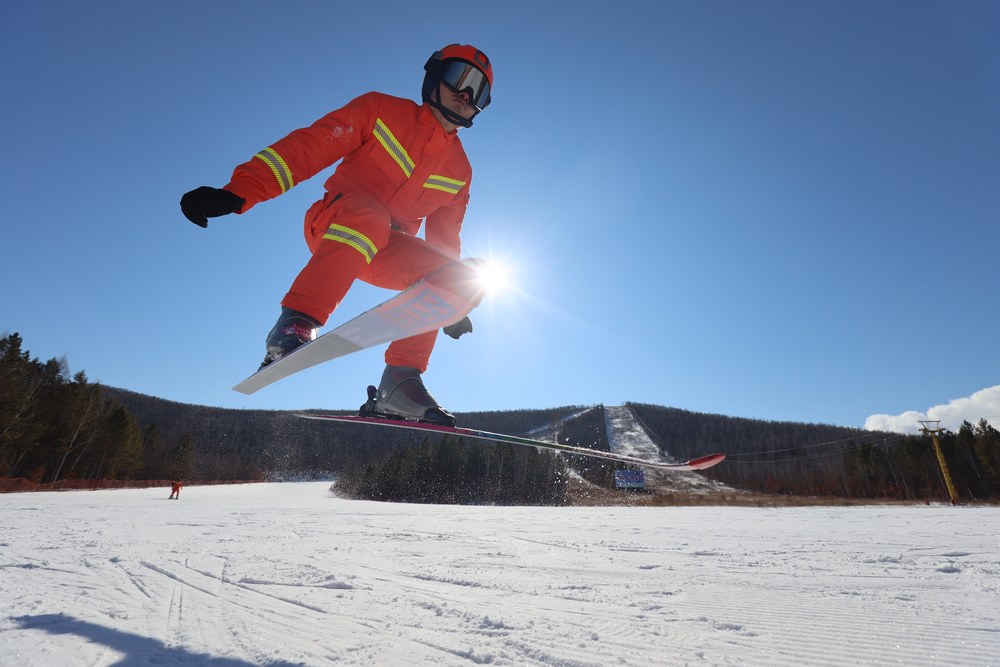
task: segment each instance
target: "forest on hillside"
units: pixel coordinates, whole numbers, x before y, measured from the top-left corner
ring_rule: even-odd
[[[48,484],[69,480],[144,480],[183,479],[189,482],[239,480],[338,479],[338,488],[358,498],[420,502],[555,504],[563,502],[567,476],[571,471],[598,485],[613,489],[614,464],[597,459],[404,431],[301,419],[288,412],[225,409],[183,404],[90,383],[82,371],[70,377],[65,359],[42,361],[31,356],[17,333],[0,337],[0,478],[17,478]],[[765,493],[862,498],[942,498],[943,480],[929,437],[879,433],[826,425],[773,422],[696,413],[643,403],[629,403],[629,408],[663,451],[683,459],[721,451],[728,455],[725,463],[702,473],[740,489]],[[543,439],[607,451],[608,441],[603,406],[568,406],[545,409],[457,414],[462,426]],[[960,500],[1000,500],[1000,433],[983,420],[939,436]]]
[[[465,443],[399,430],[374,430],[365,425],[337,424],[302,419],[289,412],[221,409],[178,403],[90,383],[82,371],[70,377],[65,358],[42,361],[32,356],[17,333],[0,337],[0,478],[18,478],[49,485],[68,480],[143,480],[182,479],[189,482],[237,480],[338,479],[342,487],[361,497],[399,500],[542,503],[561,503],[565,461],[527,449]],[[582,408],[569,406],[554,409],[488,412],[460,415],[464,425],[498,432],[521,433],[552,427]],[[432,466],[422,465],[429,460],[438,462]],[[410,474],[410,481],[395,478]]]
[[[703,473],[738,488],[765,493],[858,498],[907,499],[948,498],[946,488],[930,434],[910,436],[817,424],[775,422],[701,414],[647,404],[631,403],[627,404],[660,448],[684,459],[714,450],[727,453],[726,463]],[[983,418],[975,424],[964,422],[957,433],[946,430],[937,436],[960,501],[1000,500],[1000,433]]]

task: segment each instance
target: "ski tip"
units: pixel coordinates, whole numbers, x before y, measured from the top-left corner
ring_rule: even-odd
[[[236,385],[232,387],[232,390],[246,395],[251,395],[269,384],[275,380],[269,374],[264,372],[272,366],[268,365],[260,368],[254,373]]]
[[[722,462],[726,458],[725,454],[717,453],[694,459],[688,462],[688,466],[693,470],[703,470],[714,466]]]

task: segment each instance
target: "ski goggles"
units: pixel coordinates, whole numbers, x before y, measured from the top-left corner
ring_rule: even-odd
[[[491,86],[484,72],[474,65],[463,60],[447,60],[442,63],[440,73],[441,80],[457,93],[466,92],[470,95],[470,103],[480,111],[491,102],[490,93]]]

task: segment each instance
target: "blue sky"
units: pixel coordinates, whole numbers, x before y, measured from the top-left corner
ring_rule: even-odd
[[[416,99],[428,54],[449,42],[473,42],[491,56],[495,69],[494,103],[461,135],[476,174],[463,236],[465,255],[498,257],[510,263],[515,287],[486,301],[472,316],[477,330],[459,341],[441,337],[424,381],[447,409],[465,411],[638,401],[744,417],[862,426],[872,414],[901,415],[938,406],[1000,384],[997,371],[1000,174],[1000,4],[987,1],[771,2],[506,2],[440,6],[399,2],[121,2],[14,3],[1,24],[4,143],[0,331],[21,333],[34,356],[66,356],[72,371],[85,370],[91,380],[191,404],[268,409],[355,408],[382,371],[382,348],[314,368],[246,398],[229,388],[256,368],[282,296],[307,258],[301,222],[329,170],[245,215],[216,219],[203,231],[181,217],[178,198],[196,185],[225,185],[233,168],[261,148],[370,89]],[[359,282],[330,321],[339,324],[390,295]]]

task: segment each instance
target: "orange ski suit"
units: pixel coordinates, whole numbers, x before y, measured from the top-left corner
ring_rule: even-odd
[[[357,277],[379,287],[401,290],[461,256],[460,233],[469,198],[471,167],[456,132],[447,133],[427,105],[374,92],[364,94],[305,128],[296,130],[237,167],[225,189],[246,200],[239,214],[259,203],[277,196],[342,159],[332,176],[325,182],[326,195],[310,207],[305,216],[305,239],[313,254],[281,302],[283,306],[305,313],[324,324]],[[386,363],[425,370],[437,336],[435,331],[391,343],[386,353]],[[425,239],[415,236],[426,219]]]

